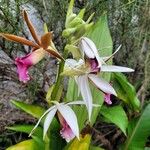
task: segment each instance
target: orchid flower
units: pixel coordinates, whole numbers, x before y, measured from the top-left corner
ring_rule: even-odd
[[[110,104],[110,95],[112,94],[116,96],[118,95],[116,93],[112,86],[98,75],[101,72],[132,72],[135,70],[125,67],[123,67],[111,65],[107,65],[106,63],[109,59],[113,57],[115,53],[119,50],[121,46],[110,56],[108,57],[100,57],[97,49],[96,46],[93,41],[86,37],[82,37],[79,46],[80,46],[80,50],[82,54],[82,59],[81,59],[77,62],[76,60],[72,59],[67,59],[65,65],[64,72],[62,73],[63,75],[74,76],[77,84],[82,96],[87,108],[89,115],[89,120],[90,120],[92,112],[92,96],[89,85],[89,81],[90,81],[99,89],[103,92],[104,92],[105,96],[104,100],[108,103]]]
[[[14,35],[10,34],[0,33],[0,37],[1,36],[8,40],[20,43],[24,45],[31,46],[32,48],[32,52],[23,57],[18,57],[15,59],[15,63],[17,66],[17,71],[19,76],[19,80],[25,83],[29,80],[30,80],[30,77],[28,73],[28,68],[29,68],[37,63],[46,55],[46,50],[51,55],[56,57],[60,59],[63,59],[60,55],[55,48],[53,43],[52,40],[52,32],[48,32],[43,35],[39,40],[39,38],[35,30],[35,29],[32,24],[28,17],[28,15],[26,11],[23,11],[23,16],[26,23],[33,38],[35,42],[29,40],[22,37],[21,37]]]
[[[57,114],[59,119],[60,125],[61,123],[62,129],[60,130],[60,134],[62,138],[63,138],[68,142],[74,138],[75,136],[75,135],[68,124],[60,113],[58,112]]]
[[[85,103],[82,101],[75,101],[67,103],[58,103],[57,101],[53,101],[51,102],[55,104],[47,110],[40,118],[35,126],[31,132],[29,136],[31,136],[34,131],[37,127],[43,118],[44,117],[46,116],[44,123],[43,132],[43,138],[45,138],[46,134],[51,123],[57,111],[58,115],[62,129],[60,132],[61,136],[66,139],[67,143],[68,142],[74,138],[76,136],[79,140],[79,129],[78,125],[77,118],[74,112],[71,108],[70,105],[82,105]],[[95,106],[99,106],[97,105],[92,105]]]

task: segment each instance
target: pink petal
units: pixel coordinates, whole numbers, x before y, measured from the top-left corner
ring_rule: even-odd
[[[64,124],[62,129],[60,131],[61,137],[63,138],[68,142],[72,140],[75,136],[68,124],[66,124],[68,123]]]
[[[30,61],[27,62],[25,61],[27,56],[23,57],[19,58],[19,57],[15,59],[15,63],[17,66],[17,72],[19,76],[19,80],[25,83],[29,80],[30,80],[30,77],[28,73],[28,68],[32,66],[32,62]]]
[[[27,55],[23,57],[18,57],[15,59],[15,63],[17,66],[17,72],[19,76],[19,80],[25,83],[30,80],[30,75],[29,77],[28,69],[33,65],[39,62],[45,55],[45,53],[43,49],[39,49],[35,51],[30,53]]]
[[[60,131],[61,137],[63,138],[68,142],[74,138],[75,136],[75,135],[71,129],[70,127],[62,116],[62,114],[61,116],[58,112],[58,117],[61,125],[62,127],[62,129]]]
[[[111,105],[112,104],[111,97],[110,99],[111,94],[105,93],[104,100],[107,104]]]

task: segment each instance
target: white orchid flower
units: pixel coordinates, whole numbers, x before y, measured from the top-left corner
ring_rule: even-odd
[[[90,81],[99,89],[103,92],[104,92],[105,96],[104,100],[109,104],[111,104],[110,97],[111,94],[118,96],[117,95],[114,89],[110,84],[100,77],[99,78],[98,73],[103,72],[132,72],[135,70],[125,67],[118,66],[112,65],[107,65],[106,62],[115,55],[117,51],[118,52],[121,46],[119,46],[117,50],[110,56],[106,57],[100,57],[97,50],[96,46],[93,41],[86,37],[82,37],[79,45],[82,55],[83,60],[79,60],[79,62],[78,62],[75,60],[71,59],[67,59],[66,61],[65,68],[63,74],[65,75],[74,76],[82,96],[87,108],[89,115],[89,120],[90,120],[92,112],[92,96],[89,85],[89,81]],[[83,63],[78,63],[81,62]],[[67,73],[66,71],[67,69]]]
[[[79,129],[78,125],[77,118],[74,112],[71,108],[70,105],[84,105],[86,104],[82,101],[75,101],[67,103],[59,103],[56,101],[52,101],[55,105],[49,108],[40,118],[35,126],[32,130],[29,136],[31,136],[43,118],[44,117],[46,116],[44,123],[43,130],[43,138],[45,138],[46,134],[53,119],[57,111],[58,115],[62,129],[60,132],[61,136],[68,142],[74,138],[76,136],[79,140]],[[100,105],[93,104],[93,107],[94,105],[96,107]]]

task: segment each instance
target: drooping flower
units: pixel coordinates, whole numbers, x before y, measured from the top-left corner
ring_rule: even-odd
[[[31,46],[32,48],[32,52],[23,57],[18,57],[15,59],[15,63],[17,66],[17,72],[19,76],[19,80],[25,83],[29,80],[30,80],[30,77],[28,73],[28,69],[32,66],[39,62],[45,55],[47,51],[50,55],[51,55],[60,59],[63,59],[60,55],[55,48],[53,43],[52,40],[52,32],[48,32],[43,35],[39,40],[39,38],[35,30],[35,29],[32,24],[28,17],[28,15],[26,11],[23,11],[23,16],[26,23],[33,38],[35,42],[29,40],[25,38],[10,34],[2,33],[0,33],[0,37],[1,36],[8,40],[20,43],[24,45]]]
[[[15,59],[15,63],[17,66],[17,71],[19,76],[19,80],[24,82],[25,84],[29,79],[30,81],[30,76],[29,76],[28,72],[29,66],[30,68],[33,64],[34,65],[40,61],[45,55],[45,51],[42,50],[44,49],[38,49],[36,50],[31,53],[30,53],[27,55],[23,57],[18,57]]]
[[[62,138],[63,138],[68,142],[74,138],[75,136],[73,132],[68,124],[59,112],[57,113],[58,115],[59,121],[62,127],[61,131],[60,129],[60,134]]]
[[[82,37],[79,46],[80,44],[80,50],[82,54],[82,60],[79,60],[79,62],[75,61],[77,60],[70,59],[66,60],[65,68],[63,73],[62,74],[70,76],[74,76],[77,84],[82,96],[87,108],[89,116],[89,120],[90,120],[92,112],[92,96],[89,85],[89,81],[91,82],[99,89],[104,93],[106,97],[103,99],[107,102],[110,103],[110,99],[109,99],[111,94],[117,96],[117,95],[113,87],[101,77],[99,75],[100,72],[132,72],[135,70],[126,67],[122,67],[113,65],[107,65],[106,63],[109,59],[113,57],[116,52],[120,49],[120,45],[119,47],[111,56],[107,57],[100,57],[97,50],[96,46],[93,41],[86,37]],[[78,63],[81,62],[83,63]]]
[[[43,117],[46,116],[44,123],[43,132],[43,138],[45,138],[46,134],[51,123],[57,111],[63,118],[62,120],[59,115],[61,126],[62,124],[63,129],[60,131],[62,136],[67,140],[65,141],[69,141],[76,136],[79,140],[79,129],[78,125],[77,118],[74,112],[71,108],[70,105],[80,105],[84,104],[83,101],[75,101],[71,102],[64,104],[66,103],[58,103],[57,101],[53,101],[53,102],[55,105],[49,108],[40,118],[35,126],[31,132],[29,136],[31,135],[39,124]]]
[[[62,130],[60,132],[61,136],[68,142],[74,138],[75,137],[77,137],[79,140],[79,129],[78,125],[77,118],[74,112],[71,108],[70,105],[85,105],[85,102],[81,101],[74,101],[67,103],[59,103],[56,101],[51,101],[54,105],[47,110],[40,118],[35,126],[32,130],[29,136],[31,136],[43,118],[44,117],[45,117],[43,129],[43,138],[45,138],[46,134],[51,123],[56,113],[58,114],[59,120],[62,127]],[[94,107],[98,107],[101,105],[93,104],[91,105]]]

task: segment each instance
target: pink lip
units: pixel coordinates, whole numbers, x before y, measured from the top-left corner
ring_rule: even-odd
[[[15,63],[17,66],[17,71],[19,78],[19,80],[25,83],[30,80],[30,75],[29,77],[28,69],[33,65],[31,60],[30,59],[31,53],[29,54],[24,57],[18,57],[15,59]]]
[[[71,129],[67,123],[62,116],[61,119],[59,116],[60,123],[62,127],[62,130],[61,128],[60,133],[62,137],[63,138],[68,142],[74,138],[75,136]]]

